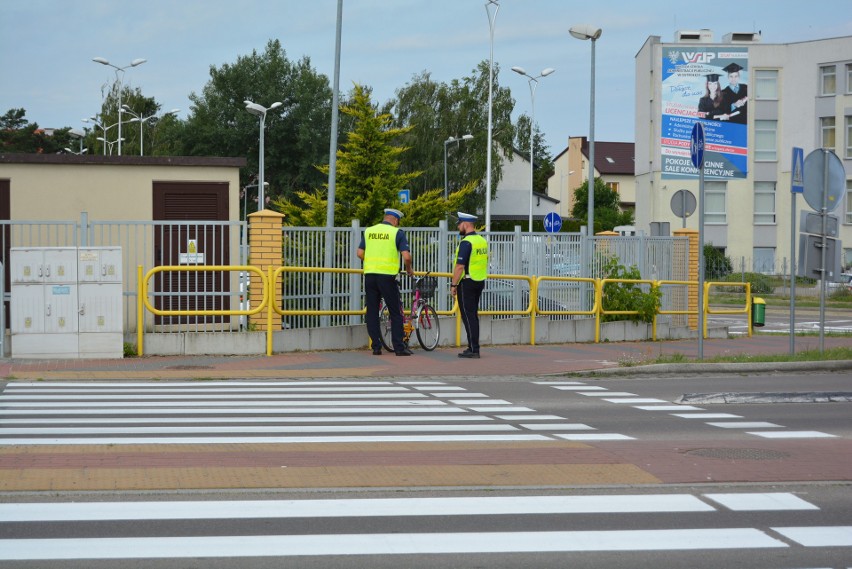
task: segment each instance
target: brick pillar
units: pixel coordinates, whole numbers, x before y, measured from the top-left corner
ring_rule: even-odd
[[[267,276],[270,268],[276,269],[282,265],[282,230],[284,215],[274,211],[266,209],[249,215],[249,264],[258,268]],[[252,307],[256,307],[262,298],[262,283],[256,274],[250,272],[251,278],[249,292]],[[257,314],[251,315],[249,322],[256,331],[266,331],[268,311],[264,310]],[[273,330],[281,330],[281,316],[273,312],[272,323]],[[281,282],[279,278],[274,286],[274,294],[279,303],[281,298]]]
[[[687,254],[688,267],[687,276],[685,280],[698,283],[699,279],[699,235],[698,230],[684,228],[677,229],[672,232],[674,236],[684,236],[688,238],[689,242]],[[698,326],[698,318],[697,314],[698,304],[698,285],[688,287],[687,304],[687,310],[696,311],[696,314],[690,314],[688,317],[688,325],[690,329],[697,330]],[[672,260],[676,267],[685,260],[676,258]]]

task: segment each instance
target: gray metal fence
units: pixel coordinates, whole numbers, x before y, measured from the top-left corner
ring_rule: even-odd
[[[142,265],[146,271],[154,266],[194,263],[239,265],[247,263],[246,222],[210,221],[106,221],[90,220],[84,211],[79,221],[44,221],[0,220],[0,261],[8,268],[10,247],[107,246],[120,246],[122,250],[123,313],[124,331],[129,333],[137,331],[136,314],[138,291],[137,266]],[[152,279],[150,290],[155,302],[163,307],[219,305],[238,308],[240,291],[238,276],[219,272],[206,277],[200,276]],[[239,319],[228,317],[203,318],[189,317],[172,317],[156,318],[146,310],[145,329],[164,332],[174,330],[235,330],[239,328]],[[190,239],[203,248],[201,255],[194,258],[186,257]],[[10,293],[7,288],[3,298],[10,302]]]
[[[222,221],[112,221],[90,220],[84,212],[79,221],[2,221],[0,262],[7,267],[9,247],[84,246],[121,246],[123,256],[124,332],[136,332],[136,305],[138,296],[137,265],[147,270],[155,266],[191,264],[248,265],[247,223]],[[687,280],[688,242],[685,237],[594,237],[594,254],[589,254],[589,238],[579,234],[524,233],[518,228],[511,232],[487,232],[490,253],[489,274],[496,275],[591,277],[600,278],[603,264],[613,255],[626,267],[636,266],[644,279]],[[148,286],[154,305],[166,309],[239,308],[248,287],[237,274],[201,272],[154,276]],[[362,278],[356,274],[283,273],[281,307],[291,310],[360,310],[363,306]],[[355,221],[351,227],[332,228],[283,227],[282,232],[282,253],[285,266],[324,266],[326,240],[332,240],[332,266],[342,268],[361,268],[356,252],[363,230]],[[460,237],[443,222],[436,228],[405,228],[417,271],[450,272]],[[544,281],[539,291],[539,307],[550,310],[589,311],[592,307],[593,289],[585,283]],[[145,310],[145,330],[165,333],[183,331],[238,331],[246,319],[234,317],[157,317]],[[528,306],[530,291],[527,281],[496,278],[488,279],[481,306],[485,310],[522,311]],[[302,328],[362,323],[361,316],[287,316],[282,320],[285,328]],[[446,279],[441,279],[433,304],[441,311],[453,307]],[[683,309],[686,301],[683,292],[664,291],[663,304],[669,310]],[[410,292],[411,282],[403,280],[404,293]],[[191,254],[191,240],[196,242],[196,254]],[[9,301],[8,289],[3,298]]]
[[[603,265],[609,257],[616,256],[622,265],[638,268],[643,279],[664,280],[687,280],[688,239],[684,237],[594,237],[595,255],[588,254],[588,238],[580,234],[523,233],[518,227],[514,232],[493,232],[484,234],[489,243],[489,274],[603,278]],[[357,275],[333,275],[285,273],[282,292],[282,307],[292,310],[357,310],[363,307],[362,279]],[[283,231],[284,263],[291,266],[323,266],[326,237],[333,238],[334,266],[341,268],[361,268],[361,263],[355,253],[361,238],[361,228],[355,221],[350,228],[336,228],[329,232],[323,228],[285,227]],[[438,228],[405,228],[412,254],[414,267],[416,271],[450,272],[460,237],[442,221]],[[588,284],[545,281],[539,291],[539,306],[549,310],[588,311],[593,307],[593,288]],[[521,311],[528,307],[530,290],[526,281],[488,278],[481,304],[482,310]],[[356,316],[286,316],[283,323],[286,328],[299,328],[360,323],[362,319]],[[453,305],[446,279],[439,279],[439,285],[433,304],[440,310],[448,310]],[[667,289],[663,297],[664,306],[671,310],[685,310],[686,295]],[[402,281],[404,294],[410,293],[411,282],[405,277]],[[332,278],[332,288],[324,287],[323,278]]]

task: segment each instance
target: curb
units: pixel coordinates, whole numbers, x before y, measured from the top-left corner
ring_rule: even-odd
[[[828,361],[794,362],[719,363],[691,363],[687,362],[675,364],[654,364],[642,366],[634,366],[570,372],[565,375],[577,375],[606,376],[682,374],[707,373],[751,373],[812,371],[839,371],[852,370],[852,360],[832,360]]]

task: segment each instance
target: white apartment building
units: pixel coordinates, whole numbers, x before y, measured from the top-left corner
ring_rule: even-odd
[[[839,188],[839,203],[833,214],[839,216],[842,267],[852,266],[852,36],[786,44],[762,44],[760,33],[728,33],[717,42],[709,29],[692,32],[678,32],[673,43],[664,43],[659,36],[650,36],[635,57],[635,127],[636,228],[648,232],[652,222],[668,222],[672,230],[683,226],[683,219],[672,212],[672,196],[682,188],[699,197],[698,171],[691,166],[689,141],[693,124],[700,119],[705,128],[705,242],[723,250],[736,263],[745,258],[747,270],[780,271],[785,260],[788,271],[791,254],[791,235],[795,235],[798,250],[799,212],[813,211],[801,194],[795,195],[796,221],[791,228],[791,176],[792,148],[802,148],[805,156],[817,148],[833,149],[845,168],[845,187]],[[698,229],[698,208],[686,221],[686,228]]]

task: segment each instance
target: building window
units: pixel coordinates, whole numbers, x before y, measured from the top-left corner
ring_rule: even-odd
[[[775,182],[754,182],[754,224],[759,224],[764,225],[776,223],[775,213],[776,191],[776,186]]]
[[[712,224],[727,224],[726,211],[726,182],[705,182],[705,223]]]
[[[846,94],[852,94],[852,64],[846,64]]]
[[[835,117],[820,117],[821,139],[821,147],[825,149],[835,149]]]
[[[834,65],[820,67],[820,94],[825,96],[830,95],[836,95],[836,66]]]
[[[619,191],[619,182],[606,182],[606,187],[612,190],[613,191],[617,194]]]
[[[754,272],[768,274],[775,274],[775,248],[769,247],[754,247],[752,263]]]
[[[773,120],[755,120],[755,126],[754,161],[773,161],[777,160],[777,121]]]
[[[755,70],[755,98],[759,99],[778,100],[778,70],[762,70]]]
[[[845,222],[847,224],[852,224],[852,180],[846,180],[846,199]]]
[[[845,129],[846,133],[845,148],[845,158],[852,158],[852,116],[845,116]]]

